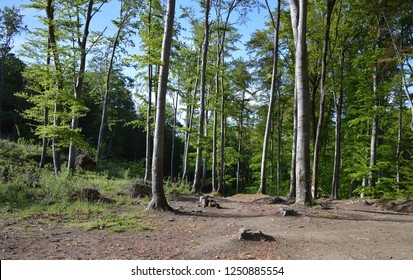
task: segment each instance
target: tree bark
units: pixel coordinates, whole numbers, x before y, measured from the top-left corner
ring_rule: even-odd
[[[290,180],[290,185],[289,196],[290,198],[295,197],[296,197],[296,179],[295,175],[296,171],[296,156],[297,136],[297,111],[296,90],[296,85],[294,91],[294,96],[293,115],[294,113],[293,120],[293,129],[292,142],[291,159]]]
[[[197,76],[196,74],[195,84],[193,88],[193,92],[192,101],[190,105],[188,106],[187,111],[187,130],[185,133],[184,156],[183,154],[183,168],[182,175],[181,184],[185,184],[185,179],[187,175],[188,159],[192,129],[193,125],[193,116],[194,114],[196,101],[198,85],[199,85],[199,81],[198,77],[200,73],[200,56],[198,56],[197,61]],[[200,47],[200,50],[202,50],[202,47]]]
[[[102,112],[100,126],[99,130],[97,147],[95,159],[96,163],[98,163],[101,144],[103,143],[104,130],[106,123],[106,118],[108,105],[108,101],[110,84],[110,78],[112,70],[116,52],[117,47],[119,43],[121,33],[125,23],[128,17],[128,15],[123,16],[124,8],[124,4],[125,3],[121,2],[120,19],[120,24],[117,31],[114,39],[112,45],[112,50],[106,75],[105,88],[102,105]]]
[[[206,75],[207,57],[209,45],[209,18],[210,4],[210,0],[205,0],[205,11],[204,34],[204,42],[202,56],[201,84],[200,104],[199,113],[199,123],[197,137],[198,135],[197,144],[197,148],[195,168],[194,180],[191,191],[193,193],[199,193],[200,191],[202,172],[202,155],[203,149],[202,144],[202,136],[204,132],[204,119],[206,87]]]
[[[377,158],[377,148],[378,132],[379,120],[378,116],[376,112],[374,112],[373,119],[371,134],[370,151],[370,161],[369,168],[370,168],[368,180],[368,186],[371,187],[375,186],[376,179],[375,170]],[[372,110],[376,111],[378,106],[377,93],[378,66],[376,62],[373,67],[373,86],[374,104],[374,109]]]
[[[57,48],[57,42],[55,33],[54,16],[55,7],[54,6],[54,0],[48,0],[46,6],[46,13],[48,21],[49,50],[52,54],[54,60],[55,70],[57,73],[56,87],[57,91],[55,98],[53,112],[53,126],[56,127],[60,126],[60,119],[58,115],[61,110],[61,106],[57,100],[57,96],[62,88],[63,79],[62,76],[61,65]],[[57,141],[56,137],[52,137],[52,155],[53,159],[54,171],[56,175],[60,172],[61,163],[60,156],[57,146]]]
[[[243,144],[242,146],[243,126],[243,113],[245,105],[245,91],[243,91],[242,96],[241,110],[239,120],[238,139],[238,156],[237,163],[236,182],[236,193],[239,193],[242,187],[241,180],[241,158],[242,150]]]
[[[80,98],[83,89],[84,75],[86,67],[86,59],[87,53],[86,49],[89,32],[90,23],[94,14],[92,14],[94,4],[94,0],[89,0],[88,5],[84,28],[81,39],[79,38],[80,59],[79,66],[79,70],[77,74],[76,81],[74,87],[74,100]],[[73,173],[75,170],[75,166],[76,148],[75,144],[72,140],[69,145],[68,162],[68,169]],[[78,128],[78,118],[74,113],[72,117],[71,129],[74,130]]]
[[[273,63],[271,85],[270,96],[270,100],[268,108],[266,124],[262,152],[261,170],[260,177],[260,187],[257,193],[266,194],[266,170],[267,154],[269,138],[271,133],[273,114],[275,104],[276,96],[276,90],[278,63],[278,55],[279,35],[280,15],[281,5],[281,1],[278,1],[277,11],[277,15],[276,24],[267,0],[266,1],[267,8],[271,18],[274,31],[274,42],[273,54],[274,58]]]
[[[334,7],[336,0],[327,0],[326,31],[325,29],[323,48],[322,58],[321,65],[322,66],[321,71],[320,94],[320,99],[319,114],[316,131],[315,141],[314,145],[313,162],[313,166],[311,190],[312,197],[315,198],[317,197],[319,157],[321,145],[321,132],[324,118],[325,102],[326,89],[325,88],[327,68],[327,57],[329,49],[330,28],[331,24],[331,18]]]
[[[156,114],[156,118],[154,136],[154,144],[152,160],[152,198],[147,208],[148,209],[152,209],[166,211],[174,211],[169,205],[166,199],[163,186],[164,150],[165,123],[166,105],[166,97],[168,80],[170,55],[173,31],[175,8],[175,0],[168,0],[168,4],[162,48],[162,52],[160,72],[158,84],[158,88]]]
[[[170,171],[170,179],[173,183],[174,179],[174,175],[173,177],[174,171],[174,162],[175,144],[176,127],[177,121],[177,115],[179,96],[177,92],[174,94],[176,95],[174,101],[174,116],[173,123],[172,136],[171,134],[172,140],[171,148]]]
[[[344,74],[344,65],[345,53],[344,48],[341,53],[340,66],[340,89],[339,96],[334,95],[334,100],[336,112],[335,142],[334,163],[331,197],[334,199],[338,199],[339,180],[341,171],[340,167],[341,155],[341,126],[342,110],[344,90],[343,88]]]
[[[309,104],[310,100],[309,96],[308,77],[308,58],[306,41],[307,19],[307,0],[290,0],[292,24],[295,36],[295,68],[297,103],[297,142],[296,175],[296,203],[309,203],[311,199],[310,186],[310,139]]]
[[[147,182],[152,178],[150,178],[151,170],[151,151],[152,147],[151,126],[152,120],[151,116],[152,112],[152,86],[153,72],[153,68],[151,60],[151,50],[149,45],[148,50],[148,74],[147,78],[148,82],[148,100],[147,109],[146,132],[146,145],[145,166],[145,170],[144,181]],[[148,27],[148,40],[150,43],[151,37],[151,29],[152,7],[152,0],[150,0],[149,3]]]

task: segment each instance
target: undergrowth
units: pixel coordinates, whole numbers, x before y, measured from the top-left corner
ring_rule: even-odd
[[[131,177],[128,169],[118,168],[115,172],[101,169],[94,171],[76,170],[76,174],[72,175],[67,169],[63,168],[57,176],[50,167],[41,169],[37,167],[40,151],[39,147],[28,143],[16,143],[0,140],[0,217],[12,216],[27,220],[39,219],[47,223],[58,223],[65,226],[77,227],[77,226],[89,229],[104,229],[112,231],[137,230],[146,230],[151,228],[142,221],[142,213],[134,205],[136,199],[129,198],[126,187],[132,184],[136,179]],[[73,197],[73,194],[85,187],[97,188],[103,199],[94,201]],[[106,167],[110,168],[110,164],[106,162]]]

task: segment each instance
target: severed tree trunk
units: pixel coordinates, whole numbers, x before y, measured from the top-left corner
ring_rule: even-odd
[[[166,105],[166,98],[169,69],[169,64],[172,40],[175,9],[175,0],[168,0],[168,4],[162,48],[161,64],[158,84],[158,88],[156,114],[156,118],[154,136],[154,144],[152,160],[152,198],[148,205],[147,209],[152,209],[166,211],[174,211],[169,205],[166,199],[163,186],[164,150],[165,123]]]
[[[296,156],[296,203],[309,203],[311,199],[310,186],[310,113],[309,106],[310,100],[309,96],[308,73],[308,57],[306,40],[307,22],[307,0],[290,0],[291,14],[295,45],[295,73],[296,85],[297,107],[297,133]]]
[[[323,50],[321,63],[322,69],[321,68],[320,95],[319,117],[318,119],[315,138],[313,158],[313,166],[311,190],[312,197],[315,198],[317,197],[317,193],[319,157],[321,145],[321,132],[323,124],[325,107],[325,101],[326,89],[325,82],[326,84],[327,62],[327,58],[330,38],[330,34],[331,18],[334,7],[336,0],[327,0],[326,30],[324,36]]]
[[[197,135],[197,148],[195,168],[194,180],[191,191],[193,193],[200,193],[202,174],[202,153],[203,149],[202,144],[202,136],[204,132],[204,119],[206,87],[206,74],[207,58],[209,43],[209,20],[210,4],[210,0],[205,0],[205,11],[204,34],[204,42],[202,56],[201,84],[200,102],[199,113],[199,123]]]
[[[273,114],[275,104],[276,94],[277,72],[278,66],[278,55],[279,35],[280,17],[281,5],[281,1],[278,1],[277,12],[277,18],[275,23],[275,21],[267,0],[266,1],[268,11],[271,17],[272,23],[274,30],[274,43],[273,54],[274,58],[273,63],[271,85],[270,96],[270,100],[268,108],[267,118],[263,144],[262,155],[261,167],[260,180],[260,187],[257,193],[266,194],[266,171],[267,153],[268,147],[269,137],[271,133]]]

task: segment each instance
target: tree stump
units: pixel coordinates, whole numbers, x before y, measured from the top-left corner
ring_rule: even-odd
[[[288,216],[297,216],[298,214],[294,209],[288,208],[280,208],[281,212],[283,217]]]
[[[260,231],[254,231],[249,229],[241,228],[240,230],[238,239],[241,241],[275,241],[275,238],[269,235],[267,235],[263,233]]]

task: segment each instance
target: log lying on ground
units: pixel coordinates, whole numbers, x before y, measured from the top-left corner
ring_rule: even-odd
[[[267,235],[258,230],[259,231],[254,231],[249,229],[243,228],[240,229],[240,230],[238,239],[241,241],[275,241],[275,238],[269,235]]]

